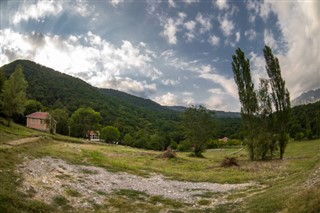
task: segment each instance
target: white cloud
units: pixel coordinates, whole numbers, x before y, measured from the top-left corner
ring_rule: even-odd
[[[212,94],[204,101],[205,106],[211,109],[217,110],[228,111],[239,111],[240,109],[240,105],[237,99],[237,98],[231,96],[227,93],[218,88],[213,88],[215,89],[210,89],[208,92]]]
[[[196,17],[196,21],[201,25],[200,29],[200,33],[204,33],[211,30],[212,26],[211,21],[209,17],[204,17],[201,13],[197,13],[199,14]]]
[[[61,13],[63,9],[63,7],[60,1],[56,1],[50,0],[52,1],[39,1],[35,4],[24,4],[22,9],[15,13],[13,17],[13,24],[18,24],[22,21],[28,21],[29,19],[33,19],[39,21],[40,21],[44,18],[50,15],[55,15],[55,16]]]
[[[176,106],[180,105],[181,100],[175,95],[173,93],[169,92],[161,96],[155,98],[155,101],[160,104],[166,106]]]
[[[163,22],[162,24],[164,28],[164,31],[160,34],[163,36],[164,36],[169,44],[177,44],[177,38],[176,34],[179,30],[180,32],[180,26],[183,25],[183,22],[186,17],[186,14],[181,12],[179,13],[178,14],[178,18],[174,19],[173,18],[169,18],[164,20],[160,20]]]
[[[176,6],[175,2],[173,1],[175,0],[168,0],[169,6],[175,8]]]
[[[264,32],[264,43],[272,48],[273,50],[277,50],[278,48],[277,42],[271,30],[269,30],[265,29]]]
[[[167,92],[167,93],[161,96],[155,97],[154,101],[155,100],[158,103],[165,106],[185,106],[194,105],[195,103],[195,101],[193,97],[193,93],[188,92],[184,92],[179,96],[182,98],[180,98],[176,95],[170,92]]]
[[[137,79],[147,79],[151,81],[160,77],[163,73],[152,65],[153,58],[153,54],[141,44],[134,46],[130,41],[123,41],[121,46],[117,47],[111,44],[99,36],[89,32],[84,35],[71,35],[65,38],[57,35],[27,34],[23,34],[15,32],[9,29],[0,30],[0,41],[2,44],[1,65],[17,59],[29,59],[41,64],[71,75],[80,77],[95,86],[102,87],[109,84],[117,87],[114,89],[122,89],[126,91],[140,92],[142,94],[138,88],[150,91],[154,90],[153,84],[141,83]],[[120,79],[124,79],[128,84],[127,88],[122,83],[118,85],[109,83]],[[137,77],[131,80],[125,78],[128,75]]]
[[[181,0],[184,2],[188,4],[196,3],[200,1],[198,0]]]
[[[187,41],[191,42],[191,40],[192,42],[194,38],[195,40],[195,34],[196,22],[192,20],[190,21],[189,21],[185,23],[184,22],[184,27],[188,30],[185,35],[187,37]]]
[[[225,36],[229,36],[233,33],[234,27],[235,27],[233,22],[230,20],[229,19],[227,16],[222,16],[224,17],[219,17],[220,28]]]
[[[224,90],[227,93],[231,96],[235,98],[238,98],[238,91],[235,83],[233,79],[229,79],[221,75],[212,73],[204,73],[199,76],[199,77],[205,79],[212,81],[220,85]]]
[[[167,86],[175,86],[181,83],[177,80],[168,79],[164,79],[160,81],[162,82],[162,83]]]
[[[239,42],[241,37],[240,32],[237,32],[236,35],[236,42]]]
[[[246,31],[244,32],[246,33],[244,33],[246,37],[250,40],[254,40],[257,36],[257,34],[255,30],[251,29]]]
[[[320,77],[320,61],[319,57],[320,53],[320,1],[284,2],[276,2],[272,1],[270,2],[265,2],[263,7],[272,8],[273,13],[277,14],[279,20],[278,24],[282,32],[284,38],[287,43],[288,51],[285,53],[278,56],[282,70],[282,74],[291,93],[291,98],[294,98],[302,92],[319,87]]]
[[[134,80],[128,77],[116,77],[112,77],[107,79],[101,83],[101,87],[107,88],[111,88],[129,93],[130,94],[136,95],[142,97],[147,97],[151,94],[153,94],[156,92],[157,88],[155,84],[148,84],[148,83],[144,81],[140,82],[141,81]]]
[[[108,1],[115,7],[116,7],[121,3],[125,1],[123,0],[110,0],[112,1]]]
[[[214,0],[213,2],[216,7],[220,10],[228,9],[228,5],[227,0]]]

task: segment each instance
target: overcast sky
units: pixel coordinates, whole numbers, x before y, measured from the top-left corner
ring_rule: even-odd
[[[182,0],[159,1],[155,0],[122,0],[66,1],[0,0],[1,19],[0,36],[0,66],[18,59],[28,59],[84,80],[94,86],[104,88],[112,88],[142,97],[151,99],[163,105],[181,105],[202,104],[211,109],[230,111],[240,111],[237,89],[231,67],[231,60],[237,46],[242,49],[250,60],[252,73],[257,88],[260,77],[266,77],[265,64],[262,51],[265,44],[269,45],[279,59],[283,77],[293,99],[305,91],[320,87],[320,1],[274,1]]]

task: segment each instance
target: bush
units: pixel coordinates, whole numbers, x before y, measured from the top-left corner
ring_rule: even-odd
[[[168,158],[166,159],[176,158],[176,154],[174,150],[173,152],[173,149],[169,146],[165,152],[158,157],[163,158]]]
[[[222,162],[221,165],[223,167],[239,166],[239,164],[237,162],[237,158],[233,157],[229,158],[230,157],[225,157]]]
[[[190,141],[189,140],[185,140],[183,141],[178,145],[177,149],[180,151],[191,151],[192,149],[192,145]]]

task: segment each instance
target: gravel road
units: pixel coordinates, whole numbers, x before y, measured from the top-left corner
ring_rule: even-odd
[[[66,196],[66,190],[71,189],[81,194],[81,196],[73,197],[67,197],[74,208],[90,208],[90,203],[88,200],[97,204],[102,204],[106,194],[113,192],[114,190],[127,189],[139,191],[152,195],[157,195],[187,203],[195,203],[197,199],[197,195],[209,192],[216,192],[224,193],[233,190],[243,190],[250,186],[254,185],[254,183],[235,184],[221,184],[202,182],[191,182],[170,180],[161,175],[157,174],[147,177],[138,176],[122,172],[118,173],[109,172],[102,168],[90,166],[76,165],[69,164],[62,160],[49,157],[39,159],[27,160],[22,165],[18,166],[18,171],[22,176],[24,181],[22,185],[21,190],[32,195],[33,198],[41,200],[50,204],[53,198],[58,195]]]

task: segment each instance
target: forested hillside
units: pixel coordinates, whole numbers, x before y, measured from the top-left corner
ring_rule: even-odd
[[[113,90],[96,88],[81,80],[67,75],[33,62],[25,60],[18,60],[2,67],[8,79],[16,67],[19,63],[23,68],[25,76],[28,83],[27,92],[28,99],[33,99],[40,102],[49,109],[57,109],[55,108],[65,109],[70,115],[80,107],[90,107],[99,112],[103,118],[102,125],[112,125],[117,127],[121,132],[123,136],[129,133],[133,134],[139,132],[152,134],[169,131],[174,132],[175,128],[179,128],[179,113],[170,110],[154,102],[117,91]]]

